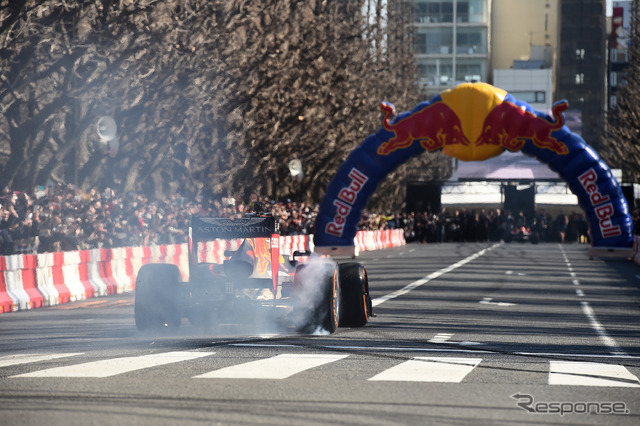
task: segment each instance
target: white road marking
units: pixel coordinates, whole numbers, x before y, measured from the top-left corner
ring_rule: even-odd
[[[284,379],[305,370],[340,360],[349,356],[347,355],[317,354],[282,354],[274,357],[249,362],[220,369],[196,376],[193,378],[223,378],[246,379]]]
[[[141,356],[116,358],[62,367],[52,368],[14,376],[11,377],[36,377],[40,378],[59,377],[68,377],[101,378],[113,376],[127,372],[159,366],[208,356],[213,354],[213,352],[186,352],[179,351],[173,352],[154,354]]]
[[[436,382],[459,383],[483,360],[480,358],[461,358],[439,357],[415,357],[415,358],[388,369],[367,380],[372,381],[395,381],[418,382]]]
[[[431,281],[468,263],[485,254],[491,250],[503,244],[501,243],[496,243],[490,247],[483,249],[464,259],[451,265],[434,272],[422,278],[407,285],[401,289],[380,297],[373,299],[372,304],[373,307],[378,306],[387,301],[406,294],[415,289]]]
[[[580,303],[583,311],[591,326],[604,344],[609,348],[610,352],[614,355],[627,356],[626,352],[620,347],[614,339],[610,337],[602,325],[597,319],[594,311],[586,301],[581,301]],[[558,244],[559,247],[565,262],[570,272],[571,276],[575,278],[575,273],[572,273],[573,269],[569,260],[561,244]],[[572,283],[576,286],[580,286],[579,280],[573,278]],[[578,296],[584,297],[584,293],[577,293]]]
[[[453,334],[447,333],[442,333],[438,334],[433,338],[428,341],[430,343],[444,343],[448,340],[453,336]]]
[[[584,297],[584,292],[580,289],[576,289],[576,294],[580,297]]]
[[[603,343],[608,347],[613,354],[622,355],[626,355],[626,352],[620,348],[616,341],[608,335],[604,327],[598,321],[593,310],[587,302],[583,301],[581,303],[582,309],[584,313],[587,317],[591,326],[595,331],[598,335]]]
[[[624,366],[599,363],[582,362],[550,361],[549,374],[549,385],[556,385],[587,386],[612,387],[640,387],[640,382],[637,377],[630,373]]]
[[[39,362],[75,356],[84,354],[82,353],[64,353],[62,354],[26,354],[12,355],[0,357],[0,367],[10,366],[23,364]]]
[[[517,305],[515,303],[499,302],[492,302],[493,298],[490,298],[486,297],[478,303],[482,304],[486,304],[500,306],[513,306]]]

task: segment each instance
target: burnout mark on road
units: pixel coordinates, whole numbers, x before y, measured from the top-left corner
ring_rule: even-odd
[[[420,279],[409,284],[401,289],[372,300],[372,306],[375,307],[387,301],[406,294],[415,289],[427,283],[472,261],[503,244],[501,243],[496,243],[490,247],[483,249],[460,261],[430,274]]]
[[[105,307],[119,307],[134,306],[134,299],[120,300],[103,300],[90,300],[80,301],[73,303],[66,304],[55,306],[55,309],[62,310],[70,310],[87,308],[96,307],[104,308]]]

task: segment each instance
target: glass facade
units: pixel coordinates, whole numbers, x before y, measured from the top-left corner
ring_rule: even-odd
[[[464,82],[487,81],[488,74],[489,42],[488,38],[489,24],[489,0],[415,0],[416,61],[419,75],[419,82],[431,95]]]
[[[421,1],[416,1],[416,9],[415,18],[417,23],[452,23],[454,19],[454,4],[453,0],[423,0]],[[455,6],[455,16],[456,22],[465,23],[481,23],[486,22],[488,13],[486,0],[458,0]]]

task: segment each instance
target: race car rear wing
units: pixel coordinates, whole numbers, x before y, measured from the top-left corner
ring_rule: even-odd
[[[251,238],[269,238],[274,234],[279,234],[279,222],[272,216],[247,216],[237,219],[202,217],[193,216],[191,220],[190,234],[194,240],[203,241],[218,239]]]
[[[270,264],[274,298],[277,292],[279,261],[279,222],[272,215],[246,215],[245,217],[235,219],[192,216],[189,229],[189,262],[190,268],[197,263],[199,242],[219,240],[246,239],[267,239],[264,243],[265,253]],[[254,240],[254,245],[258,246]]]

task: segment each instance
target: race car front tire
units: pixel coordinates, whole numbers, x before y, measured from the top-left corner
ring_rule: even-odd
[[[178,266],[170,264],[148,264],[142,266],[139,271],[136,280],[134,312],[136,327],[139,331],[160,330],[164,328],[173,329],[179,328],[181,321],[181,316],[178,305],[179,287],[181,276]]]

